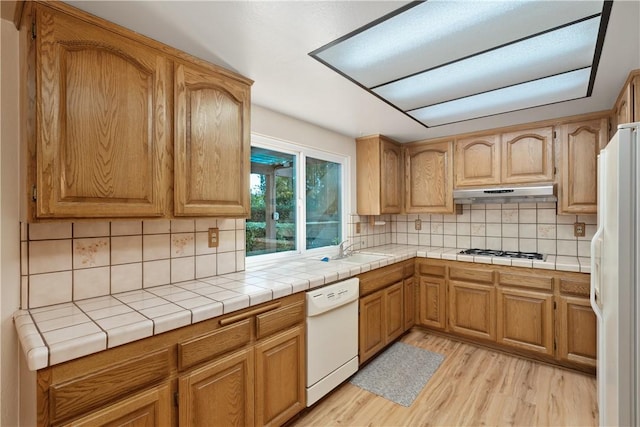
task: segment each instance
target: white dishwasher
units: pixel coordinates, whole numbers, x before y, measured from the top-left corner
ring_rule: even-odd
[[[307,407],[313,404],[353,374],[358,370],[358,313],[359,279],[353,278],[314,290],[306,293],[307,316],[306,320],[307,364]]]

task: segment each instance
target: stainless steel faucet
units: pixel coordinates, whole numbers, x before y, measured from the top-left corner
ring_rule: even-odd
[[[349,241],[347,240],[343,240],[339,245],[338,250],[338,254],[336,258],[336,259],[340,259],[348,257],[354,251],[348,251],[357,243],[354,243],[345,247],[344,245]]]

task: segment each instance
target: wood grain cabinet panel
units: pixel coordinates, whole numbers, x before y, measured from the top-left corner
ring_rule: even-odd
[[[446,308],[446,283],[444,278],[421,276],[419,284],[419,317],[418,321],[420,325],[442,330],[446,329],[446,321],[447,317]]]
[[[361,215],[375,215],[400,213],[402,209],[402,155],[400,145],[392,140],[381,135],[375,135],[356,139],[356,166],[357,200],[357,212]]]
[[[152,427],[172,426],[172,406],[173,402],[171,396],[169,384],[164,384],[146,391],[133,395],[106,408],[71,422],[63,425],[67,427],[74,426],[78,427],[119,426]]]
[[[554,177],[553,150],[553,127],[548,127],[501,134],[501,154],[502,158],[501,179],[502,184],[514,184],[553,181]]]
[[[403,283],[404,289],[404,331],[409,330],[416,322],[416,288],[413,276],[404,279]]]
[[[601,147],[606,143],[608,131],[608,122],[606,118],[570,123],[562,125],[561,130],[561,184],[558,190],[559,195],[558,212],[564,214],[588,214],[597,212],[597,156]]]
[[[453,194],[453,146],[451,141],[438,143],[418,144],[409,146],[404,153],[405,161],[405,213],[454,213]]]
[[[359,363],[361,364],[370,358],[385,346],[386,326],[386,315],[384,295],[384,290],[360,298],[359,303]]]
[[[235,352],[189,373],[179,377],[179,426],[235,426],[239,427],[252,426],[254,422],[254,348],[247,348]]]
[[[36,125],[35,140],[29,143],[30,156],[37,163],[31,179],[37,188],[37,200],[31,218],[131,217],[155,217],[165,215],[171,155],[170,77],[171,71],[170,61],[157,51],[134,41],[42,5],[36,5],[36,51],[37,89],[35,93]]]
[[[553,324],[553,294],[526,290],[519,290],[502,288],[497,290],[497,343],[547,355],[554,355],[553,339],[554,335]]]
[[[388,343],[393,341],[401,335],[404,331],[404,316],[403,285],[402,281],[388,287],[385,291],[386,319],[386,331],[385,342]]]
[[[306,407],[306,399],[305,376],[306,371],[305,358],[305,340],[304,325],[300,325],[272,337],[256,344],[256,375],[255,379],[256,399],[255,426],[279,426]]]
[[[597,355],[597,322],[595,314],[592,309],[589,299],[569,296],[559,296],[557,313],[558,319],[558,352],[557,356],[559,360],[575,363],[595,368]]]
[[[455,156],[454,160],[455,168],[455,187],[486,185],[495,185],[499,184],[501,179],[500,168],[500,142],[498,134],[460,139],[455,142]]]
[[[496,322],[495,289],[493,285],[485,285],[473,283],[462,282],[449,280],[449,326],[452,331],[463,335],[492,341],[496,341]]]
[[[175,216],[192,215],[236,217],[247,217],[249,210],[250,132],[249,124],[250,108],[250,93],[249,86],[192,66],[176,63],[175,68],[175,125],[174,206]]]

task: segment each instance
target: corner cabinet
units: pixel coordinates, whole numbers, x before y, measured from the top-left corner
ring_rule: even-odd
[[[597,156],[600,150],[608,142],[608,118],[597,119],[563,124],[560,129],[561,145],[561,178],[558,190],[558,214],[591,214],[597,212]]]
[[[380,134],[356,139],[357,214],[365,215],[398,214],[402,209],[402,155],[400,145]]]
[[[26,209],[29,221],[42,219],[203,216],[246,217],[249,211],[250,80],[59,2],[26,4],[21,28],[25,107],[23,116],[27,151]]]
[[[412,144],[404,150],[405,164],[405,210],[406,214],[419,213],[454,213],[453,192],[453,145],[451,141],[433,143],[420,143]]]
[[[174,210],[176,216],[215,216],[240,217],[248,215],[250,203],[248,198],[250,159],[250,130],[249,126],[250,106],[250,91],[248,86],[216,75],[207,70],[178,63],[175,67],[175,123]]]

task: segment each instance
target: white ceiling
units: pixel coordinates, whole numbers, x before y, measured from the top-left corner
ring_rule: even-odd
[[[596,111],[607,110],[611,108],[630,70],[640,68],[640,2],[636,0],[618,0],[614,2],[592,97],[444,126],[426,128],[310,57],[308,53],[408,3],[404,1],[344,1],[68,1],[74,6],[209,61],[235,71],[255,81],[251,91],[253,103],[352,137],[381,133],[401,142],[405,142]]]

